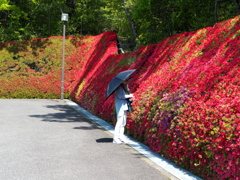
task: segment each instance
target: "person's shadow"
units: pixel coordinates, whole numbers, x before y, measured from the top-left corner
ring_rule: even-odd
[[[96,142],[99,143],[112,143],[113,142],[113,138],[99,138],[101,139],[96,139]]]

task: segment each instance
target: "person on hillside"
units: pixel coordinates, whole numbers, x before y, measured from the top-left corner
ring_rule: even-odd
[[[127,117],[127,113],[129,109],[128,104],[128,100],[134,97],[132,93],[131,95],[128,87],[127,84],[128,81],[126,79],[115,91],[114,95],[115,97],[115,102],[117,117],[117,122],[115,126],[115,128],[113,142],[114,143],[116,144],[127,143],[126,139],[124,137],[124,133]]]

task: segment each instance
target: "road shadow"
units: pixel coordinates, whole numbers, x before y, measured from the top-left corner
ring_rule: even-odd
[[[99,138],[101,139],[96,139],[96,142],[99,143],[112,143],[113,142],[113,138]]]
[[[75,122],[86,123],[82,126],[75,127],[72,129],[87,130],[91,130],[100,129],[104,129],[88,117],[81,113],[77,111],[73,108],[67,105],[46,105],[48,106],[43,106],[52,110],[50,110],[51,113],[44,114],[30,115],[28,116],[40,119],[43,121],[47,122],[62,123],[77,123]]]

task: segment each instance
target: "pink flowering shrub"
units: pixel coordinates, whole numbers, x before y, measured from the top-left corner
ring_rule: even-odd
[[[158,44],[139,48],[136,52],[121,55],[111,54],[107,55],[103,62],[98,58],[91,63],[101,63],[90,69],[95,73],[88,72],[86,77],[81,80],[75,95],[73,97],[79,104],[98,116],[110,122],[115,122],[114,98],[110,97],[106,102],[104,98],[108,82],[119,72],[128,69],[137,69],[130,81],[130,89],[134,94],[136,99],[133,103],[134,107],[134,112],[129,114],[127,128],[128,134],[149,146],[152,150],[169,159],[184,168],[205,179],[239,179],[239,161],[240,157],[239,134],[239,66],[240,62],[239,45],[239,16],[227,21],[216,24],[214,27],[203,28],[195,32],[183,33],[175,35],[166,39]]]
[[[141,84],[135,92],[136,100],[134,103],[135,111],[130,115],[130,119],[128,125],[129,134],[145,143],[154,151],[166,157],[182,167],[206,179],[240,179],[240,164],[239,123],[240,119],[239,82],[239,67],[240,63],[239,42],[239,16],[234,19],[217,24],[215,27],[211,28],[202,29],[194,33],[185,33],[177,35],[178,39],[173,43],[176,48],[175,52],[170,50],[174,47],[165,46],[174,36],[169,38],[164,41],[159,43],[161,50],[149,57],[145,65],[152,73],[147,75],[145,80]],[[168,129],[162,125],[167,122],[171,124]],[[164,56],[165,52],[169,52],[168,56]],[[171,111],[179,105],[178,109]],[[177,102],[175,98],[181,100]],[[170,100],[165,103],[166,99]],[[154,63],[157,59],[158,63]]]
[[[8,42],[0,44],[0,60],[1,64],[0,69],[0,81],[1,85],[0,90],[0,98],[60,98],[61,78],[62,43],[62,37],[55,36],[50,38],[40,39],[33,39],[29,41],[13,42]],[[93,58],[93,62],[98,58],[102,58],[104,51],[108,52],[117,51],[116,44],[116,39],[106,39],[108,34],[112,34],[113,38],[117,36],[112,32],[107,32],[97,36],[86,36],[66,37],[65,62],[65,98],[69,98],[71,92],[75,93],[75,87],[79,84],[81,79],[85,79],[86,73],[83,69],[87,71],[91,70],[92,65],[97,66],[98,62],[94,63],[89,63]],[[113,44],[110,49],[109,44]],[[99,48],[102,48],[100,52]]]
[[[61,77],[61,50],[60,46],[62,39],[61,37],[52,37],[44,39],[33,39],[29,41],[15,42],[7,42],[0,45],[1,53],[0,60],[1,64],[0,68],[1,72],[0,81],[1,85],[0,90],[0,98],[58,98],[60,85],[59,80]]]
[[[225,180],[240,179],[240,97],[240,83],[239,79],[240,53],[239,49],[240,31],[240,15],[227,21],[220,22],[213,27],[204,28],[194,32],[188,32],[174,35],[156,44],[141,47],[133,53],[117,54],[116,37],[115,32],[106,32],[97,36],[86,36],[68,37],[66,43],[66,79],[65,83],[66,95],[86,109],[107,121],[114,124],[116,120],[113,95],[105,101],[106,88],[109,82],[117,73],[129,69],[137,69],[130,80],[130,90],[136,96],[133,103],[134,111],[128,116],[127,133],[148,146],[153,151],[167,158],[178,165],[205,179]],[[60,94],[61,62],[61,37],[52,37],[47,39],[35,40],[18,44],[8,42],[0,46],[1,52],[0,62],[6,63],[0,66],[1,71],[0,78],[0,97],[22,98],[59,98]]]

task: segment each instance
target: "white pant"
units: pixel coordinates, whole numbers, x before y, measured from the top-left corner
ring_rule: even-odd
[[[124,132],[126,123],[127,115],[127,111],[123,111],[123,113],[119,114],[117,117],[117,122],[115,126],[114,139],[119,139],[117,138],[123,139],[124,137]]]

